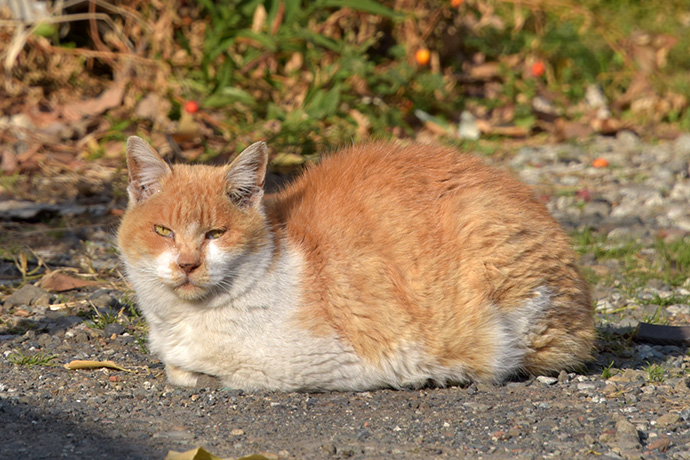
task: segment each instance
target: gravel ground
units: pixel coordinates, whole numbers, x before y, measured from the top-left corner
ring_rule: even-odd
[[[645,145],[632,133],[624,132],[613,138],[598,138],[585,145],[565,145],[522,148],[513,155],[489,160],[514,170],[521,179],[532,185],[554,214],[572,234],[586,274],[593,284],[601,340],[594,361],[578,372],[513,381],[500,386],[479,386],[357,393],[246,393],[219,388],[210,377],[194,390],[168,386],[159,360],[147,353],[144,324],[119,273],[111,242],[117,218],[108,214],[113,198],[104,194],[78,198],[67,208],[56,204],[22,215],[10,205],[0,209],[0,244],[0,285],[3,290],[0,332],[0,458],[46,459],[71,458],[163,459],[169,450],[185,451],[200,446],[226,459],[262,452],[268,458],[394,458],[417,459],[456,458],[659,458],[690,459],[690,355],[684,342],[650,343],[636,333],[639,322],[680,326],[690,324],[690,190],[690,134],[668,144]],[[57,293],[29,284],[21,286],[22,257],[9,258],[13,248],[31,247],[25,271],[29,275],[39,259],[52,269],[72,268],[75,273],[91,274],[92,285]],[[62,365],[74,360],[109,360],[126,369],[67,370]],[[607,167],[593,168],[593,159],[605,158]]]

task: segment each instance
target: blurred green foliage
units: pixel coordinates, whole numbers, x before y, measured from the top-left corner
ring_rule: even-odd
[[[153,87],[138,90],[159,92],[172,104],[167,113],[168,120],[179,121],[185,100],[198,100],[204,112],[213,116],[212,131],[239,148],[260,137],[282,151],[307,154],[367,138],[434,136],[449,142],[459,142],[456,129],[462,112],[468,110],[484,123],[484,136],[505,136],[506,130],[490,130],[494,126],[519,128],[511,135],[555,134],[554,117],[574,121],[601,132],[601,126],[593,124],[595,109],[584,102],[589,87],[597,86],[606,97],[615,129],[622,126],[653,136],[659,123],[673,123],[677,128],[690,130],[690,59],[690,14],[686,0],[647,2],[628,0],[221,0],[135,2],[130,9],[114,6],[108,11],[113,21],[102,26],[118,33],[101,33],[111,49],[138,48],[139,57],[159,64],[158,75],[151,77]],[[71,71],[68,78],[73,87],[91,88],[106,66],[117,67],[106,58],[83,57],[69,52],[87,72]],[[66,72],[31,73],[36,66],[28,59],[24,63],[28,82],[39,81],[48,91],[64,82]],[[51,38],[57,46],[104,48],[86,32]],[[551,105],[548,114],[534,108],[537,97]],[[418,63],[415,52],[427,49],[431,60]],[[201,158],[212,158],[224,145],[209,147]],[[124,126],[124,118],[114,118],[113,124]]]
[[[533,129],[537,121],[530,100],[545,91],[558,94],[553,101],[561,113],[581,114],[585,109],[571,110],[584,99],[587,84],[599,84],[612,102],[624,95],[641,66],[651,65],[636,47],[649,48],[664,62],[653,62],[658,68],[646,75],[662,99],[670,90],[680,93],[681,106],[660,114],[645,114],[657,121],[687,122],[687,99],[690,88],[677,74],[687,75],[689,61],[679,58],[679,51],[690,46],[689,26],[680,19],[685,12],[682,0],[672,0],[661,5],[620,0],[554,1],[468,1],[455,8],[448,1],[430,0],[419,2],[378,2],[371,0],[252,0],[229,2],[200,1],[199,20],[207,22],[200,65],[183,73],[190,98],[199,98],[205,108],[223,110],[234,135],[250,132],[281,146],[298,146],[303,153],[312,153],[316,148],[369,137],[410,136],[423,123],[412,115],[417,108],[443,121],[457,122],[462,109],[469,108],[489,117],[495,108],[513,106],[511,123]],[[476,63],[499,62],[498,72],[478,82],[465,78]],[[674,35],[677,44],[636,44],[630,35],[640,33]],[[429,65],[421,65],[413,59],[415,49],[427,46],[437,59]],[[546,64],[547,74],[542,78],[529,74],[529,64],[538,60]],[[178,30],[177,41],[182,46],[189,45],[183,30]],[[492,84],[501,86],[498,92],[487,90]],[[623,111],[630,109],[629,100],[619,107]],[[656,40],[654,35],[646,35],[640,40]],[[265,128],[267,119],[278,123]]]

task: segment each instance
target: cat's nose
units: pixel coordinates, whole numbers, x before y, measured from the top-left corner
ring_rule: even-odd
[[[190,274],[196,269],[200,266],[201,261],[198,255],[194,254],[180,253],[177,259],[177,264],[186,274]]]
[[[178,263],[178,266],[187,274],[189,274],[199,267],[199,263],[195,263],[192,262],[188,263]]]

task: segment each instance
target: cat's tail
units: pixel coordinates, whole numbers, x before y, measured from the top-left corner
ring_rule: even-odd
[[[563,292],[553,293],[547,288],[537,290],[536,295],[527,301],[523,307],[511,313],[513,325],[517,333],[519,345],[526,351],[522,357],[521,370],[531,375],[548,375],[557,373],[562,370],[576,370],[591,358],[596,339],[596,334],[593,316],[593,304],[585,285]]]

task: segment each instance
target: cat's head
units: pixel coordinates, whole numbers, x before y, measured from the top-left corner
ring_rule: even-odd
[[[137,137],[130,137],[127,143],[127,162],[129,173],[129,204],[118,232],[118,244],[130,277],[143,277],[146,283],[161,283],[184,300],[200,300],[213,293],[229,289],[249,256],[268,244],[269,236],[262,201],[264,180],[267,163],[267,148],[263,142],[252,144],[230,164],[223,167],[197,165],[169,165],[143,140]]]

